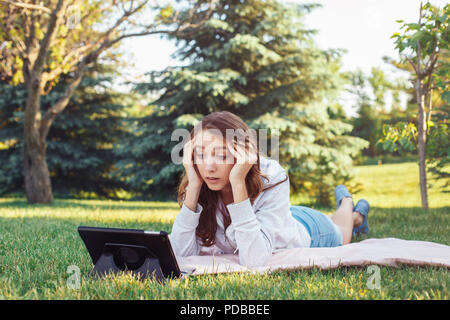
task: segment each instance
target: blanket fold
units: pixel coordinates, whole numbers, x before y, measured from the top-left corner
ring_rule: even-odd
[[[181,270],[189,274],[196,275],[204,274],[248,271],[257,273],[272,272],[277,270],[306,269],[317,267],[323,270],[337,268],[343,266],[357,266],[372,265],[397,266],[401,264],[427,266],[434,266],[450,268],[450,246],[426,241],[406,240],[394,238],[373,238],[338,247],[316,248],[298,248],[282,250],[273,254],[265,266],[249,268],[239,264],[238,254],[229,254],[202,256],[176,257]]]

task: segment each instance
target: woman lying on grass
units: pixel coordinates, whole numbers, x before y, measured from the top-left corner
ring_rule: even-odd
[[[337,209],[331,218],[324,214],[311,208],[302,206],[291,206],[289,195],[289,177],[277,161],[260,156],[254,139],[242,139],[235,133],[249,133],[249,127],[237,116],[227,111],[211,113],[203,118],[191,131],[189,141],[184,145],[183,154],[184,171],[178,189],[178,202],[181,209],[175,220],[170,237],[171,243],[176,255],[181,256],[217,254],[238,252],[240,264],[251,267],[265,265],[272,253],[279,250],[300,247],[333,247],[347,244],[351,242],[352,235],[369,232],[367,219],[370,204],[362,198],[354,207],[353,198],[344,185],[338,185],[335,190]],[[236,138],[227,139],[227,128]]]

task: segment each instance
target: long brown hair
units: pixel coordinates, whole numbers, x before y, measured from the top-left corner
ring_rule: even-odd
[[[231,219],[227,207],[225,212],[218,206],[219,198],[219,192],[209,189],[207,185],[203,183],[199,197],[198,202],[203,208],[196,231],[196,236],[202,240],[202,245],[208,247],[215,244],[215,236],[217,229],[216,210],[218,209],[222,213],[225,230],[231,223]],[[198,132],[205,129],[218,129],[224,138],[226,135],[226,129],[242,130],[249,133],[249,128],[241,118],[231,112],[225,111],[218,111],[209,114],[202,119],[202,121],[195,125],[190,134],[191,140],[194,136],[194,132]],[[254,201],[262,192],[272,188],[288,179],[288,176],[283,180],[275,184],[264,187],[261,177],[269,181],[269,177],[260,171],[260,156],[258,146],[255,146],[257,150],[257,163],[252,166],[247,175],[245,181],[250,201],[253,206]],[[188,183],[188,178],[185,170],[181,177],[178,187],[178,203],[181,209],[184,200]],[[195,163],[194,165],[198,173],[199,173]]]

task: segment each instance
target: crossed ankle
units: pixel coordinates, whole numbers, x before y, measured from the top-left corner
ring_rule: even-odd
[[[347,203],[352,204],[353,202],[353,201],[352,197],[344,196],[341,201],[341,203]]]
[[[364,219],[364,217],[361,213],[357,211],[353,211],[353,217],[354,225],[355,227],[359,227],[363,223]]]

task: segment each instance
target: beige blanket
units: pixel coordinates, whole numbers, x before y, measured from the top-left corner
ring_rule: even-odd
[[[303,248],[287,249],[273,254],[266,266],[250,268],[240,265],[237,254],[230,254],[202,256],[177,257],[180,269],[188,274],[197,275],[207,273],[221,273],[247,271],[261,273],[289,269],[305,269],[317,267],[323,270],[335,268],[342,266],[353,266],[376,265],[395,266],[402,264],[428,266],[439,266],[450,268],[450,246],[431,242],[406,240],[390,238],[377,239],[373,238],[338,247],[322,248]]]

